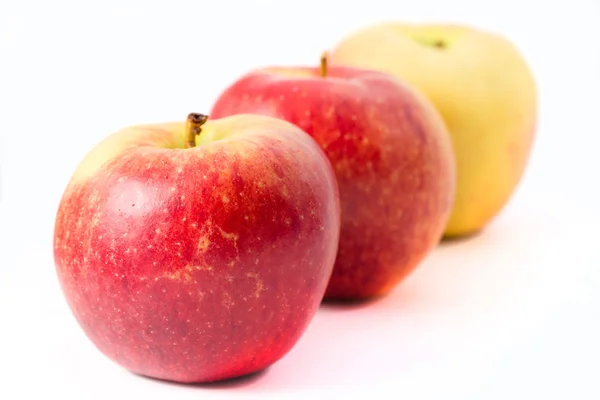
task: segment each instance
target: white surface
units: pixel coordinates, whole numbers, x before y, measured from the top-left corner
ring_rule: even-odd
[[[57,395],[63,399],[176,399],[257,397],[267,398],[342,398],[467,399],[600,398],[597,380],[600,371],[600,259],[597,240],[600,223],[598,92],[600,88],[600,8],[595,0],[544,3],[517,1],[411,1],[325,2],[239,1],[157,7],[126,2],[73,8],[62,2],[2,2],[0,6],[0,133],[1,137],[0,244],[0,399],[31,399]],[[233,384],[203,387],[166,384],[133,376],[101,356],[84,336],[65,305],[54,274],[51,243],[54,214],[63,189],[76,163],[93,144],[115,129],[132,123],[181,119],[190,111],[206,111],[221,88],[248,69],[261,64],[315,63],[321,51],[354,27],[383,18],[466,22],[503,33],[517,43],[534,69],[540,87],[541,115],[535,150],[525,179],[503,214],[479,237],[438,247],[408,280],[385,299],[357,308],[322,308],[296,347],[264,374]]]

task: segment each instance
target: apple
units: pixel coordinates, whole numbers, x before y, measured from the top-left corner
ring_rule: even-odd
[[[457,165],[457,187],[453,210],[445,231],[445,237],[459,237],[478,233],[496,217],[511,198],[524,173],[530,154],[535,133],[537,114],[537,97],[535,81],[526,61],[512,42],[498,34],[463,25],[389,22],[379,22],[347,34],[333,48],[330,55],[332,64],[374,69],[389,73],[406,82],[424,94],[436,107],[442,116],[451,134]]]
[[[74,316],[94,345],[109,358],[135,374],[176,382],[209,382],[242,376],[265,369],[286,354],[302,335],[320,305],[334,264],[340,229],[340,204],[334,172],[324,153],[308,135],[290,123],[265,116],[241,115],[212,120],[200,114],[190,114],[188,121],[134,126],[113,133],[91,150],[77,168],[65,190],[56,215],[54,238],[54,256],[59,282]]]
[[[358,301],[384,296],[414,270],[439,241],[451,209],[455,182],[454,157],[449,136],[440,116],[428,100],[389,74],[355,68],[328,67],[326,54],[318,66],[284,66],[262,67],[248,72],[226,87],[213,104],[211,113],[218,118],[244,113],[262,114],[286,120],[298,126],[313,137],[326,153],[336,173],[342,210],[342,222],[339,249],[332,275],[325,294],[325,300]]]

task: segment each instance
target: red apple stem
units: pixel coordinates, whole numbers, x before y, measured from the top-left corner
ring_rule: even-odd
[[[205,124],[209,117],[206,115],[198,113],[190,113],[187,118],[185,127],[187,139],[187,147],[192,148],[196,146],[196,136],[200,135],[201,131],[201,127]]]
[[[323,52],[320,59],[320,71],[321,77],[326,77],[327,75],[327,62],[328,54],[327,52]]]

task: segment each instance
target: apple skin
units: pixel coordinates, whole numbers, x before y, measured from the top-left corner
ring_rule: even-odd
[[[537,121],[537,90],[533,74],[519,50],[507,39],[496,33],[464,25],[424,23],[416,24],[388,21],[373,24],[346,34],[330,52],[330,64],[373,69],[392,74],[423,93],[433,103],[444,119],[452,138],[457,165],[457,187],[453,210],[445,231],[445,237],[464,237],[480,232],[498,215],[512,197],[526,169],[534,140]]]
[[[329,161],[311,138],[292,124],[267,117],[241,115],[206,122],[196,147],[184,149],[185,123],[166,123],[128,127],[109,136],[87,155],[77,169],[64,192],[55,220],[54,251],[56,270],[67,301],[82,329],[102,353],[135,374],[177,382],[208,382],[237,377],[262,370],[284,356],[300,338],[319,307],[334,265],[340,229],[340,210],[337,184]]]
[[[342,225],[337,259],[325,296],[325,300],[358,301],[384,296],[414,270],[439,241],[451,209],[455,184],[455,165],[449,136],[438,113],[426,99],[390,75],[356,68],[334,67],[327,69],[325,78],[321,76],[321,68],[302,66],[259,68],[249,72],[225,88],[213,105],[211,113],[218,118],[241,113],[252,113],[272,116],[290,121],[311,135],[326,153],[336,173],[342,208]]]

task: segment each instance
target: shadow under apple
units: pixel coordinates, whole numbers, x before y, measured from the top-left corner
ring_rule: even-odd
[[[155,378],[139,374],[132,374],[140,378],[156,382],[162,384],[175,386],[185,388],[212,389],[214,390],[221,389],[229,390],[234,389],[242,389],[254,384],[264,376],[268,371],[270,367],[245,375],[233,378],[211,382],[201,383],[185,383]]]

